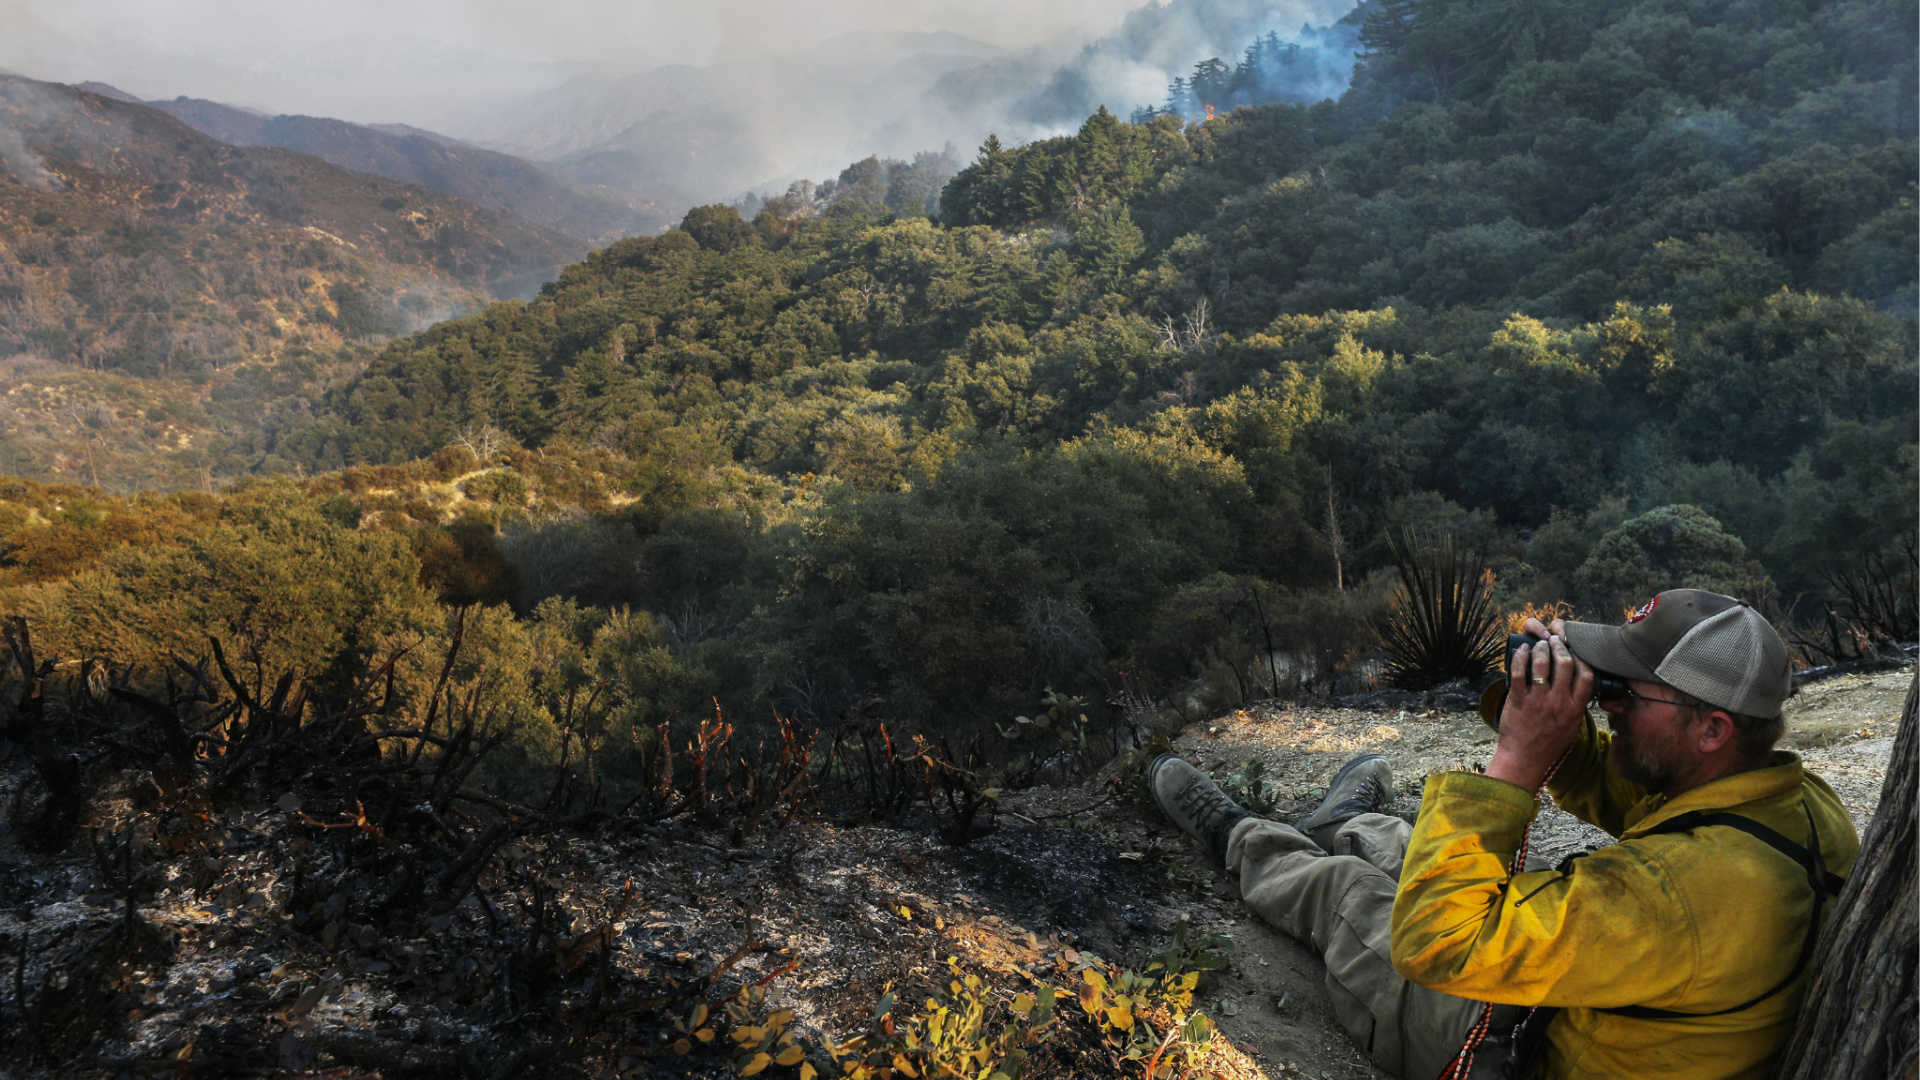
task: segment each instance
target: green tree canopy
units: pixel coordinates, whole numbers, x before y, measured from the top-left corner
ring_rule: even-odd
[[[1658,507],[1624,522],[1597,540],[1575,576],[1575,584],[1586,596],[1615,608],[1631,608],[1670,588],[1700,588],[1759,602],[1769,587],[1757,565],[1748,560],[1746,547],[1740,539],[1726,533],[1719,522],[1695,506],[1681,504]]]

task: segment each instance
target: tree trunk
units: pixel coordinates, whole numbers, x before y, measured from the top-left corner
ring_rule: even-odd
[[[1920,736],[1916,729],[1916,709],[1920,707],[1920,675],[1909,690],[1878,807],[1845,888],[1820,936],[1796,1032],[1776,1071],[1776,1080],[1916,1080],[1920,1025],[1916,1018],[1916,954],[1920,949],[1920,919],[1917,915],[1916,826],[1920,821]]]

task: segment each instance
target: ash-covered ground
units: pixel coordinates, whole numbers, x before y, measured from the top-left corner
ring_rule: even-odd
[[[92,1052],[68,1058],[55,1031],[43,1036],[52,1061],[25,1074],[114,1076],[191,1064],[188,1075],[349,1065],[385,1075],[490,1076],[528,1047],[562,1045],[596,994],[634,1004],[681,996],[675,1005],[624,1009],[602,1019],[632,1052],[619,1055],[672,1075],[733,1075],[728,1059],[649,1058],[678,1037],[668,1021],[709,995],[681,995],[737,954],[715,987],[773,976],[804,1029],[837,1038],[860,1028],[887,989],[918,1000],[946,976],[949,955],[1007,987],[1042,979],[1065,983],[1066,953],[1088,950],[1117,959],[1165,934],[1162,891],[1146,867],[1120,858],[1114,845],[1077,830],[1013,825],[954,848],[925,828],[795,821],[733,848],[722,831],[690,821],[540,832],[504,849],[500,875],[444,914],[385,920],[343,891],[292,906],[303,825],[296,815],[268,806],[206,822],[194,837],[195,849],[220,851],[217,873],[199,874],[207,854],[150,863],[160,879],[134,912],[152,942],[129,967]],[[0,919],[25,988],[63,988],[60,959],[125,925],[125,910],[88,852],[37,858],[9,834],[1,848],[6,908]],[[530,993],[514,963],[567,969],[558,986]],[[544,918],[554,939],[537,959],[525,945],[530,929]],[[117,825],[124,803],[98,810],[103,827]],[[597,964],[601,931],[614,942],[606,966]]]
[[[147,726],[84,690],[38,746],[0,742],[0,802],[12,809],[0,835],[0,941],[9,975],[0,1000],[12,1077],[220,1076],[445,1077],[734,1076],[749,1062],[726,1037],[753,1025],[791,1029],[802,1052],[765,1073],[793,1077],[805,1066],[833,1076],[827,1047],[876,1028],[876,1006],[890,995],[908,1013],[955,979],[976,976],[996,1008],[1044,985],[1065,988],[1054,1034],[1029,1046],[1026,1077],[1129,1075],[1072,995],[1089,963],[1122,962],[1166,945],[1174,917],[1168,882],[1110,840],[1082,829],[1030,824],[986,810],[969,823],[883,789],[880,809],[821,806],[788,762],[759,796],[685,787],[684,769],[648,803],[573,813],[517,805],[459,785],[471,731],[442,736],[444,759],[383,751],[350,711],[300,723],[291,704],[254,701],[217,723],[182,722],[181,731],[219,732],[225,754],[192,760],[167,753],[168,723]],[[720,1011],[747,986],[777,990],[785,1019],[766,1022],[775,1005],[700,1041],[700,1010]],[[1225,1077],[1263,1075],[1241,1049],[1220,1038],[1205,1052],[1209,1070]]]
[[[1233,936],[1229,967],[1208,979],[1196,1005],[1221,1025],[1207,1067],[1224,1076],[1380,1076],[1338,1029],[1325,1005],[1324,970],[1309,950],[1253,921],[1195,847],[1137,798],[1115,796],[1110,765],[1079,785],[1005,792],[964,842],[924,805],[888,814],[834,812],[789,799],[744,828],[716,807],[649,820],[603,812],[566,817],[482,806],[383,771],[382,757],[341,753],[331,776],[297,754],[227,778],[182,775],[135,731],[116,735],[134,755],[81,739],[86,795],[58,846],[47,833],[47,786],[32,746],[0,743],[0,804],[9,810],[0,841],[0,1006],[11,1051],[4,1073],[21,1077],[221,1076],[442,1077],[737,1076],[736,1059],[718,1044],[688,1043],[675,1021],[752,983],[779,989],[814,1063],[828,1064],[817,1047],[869,1028],[882,995],[919,1002],[959,971],[976,974],[1002,999],[1043,984],[1071,988],[1088,955],[1135,964],[1163,947],[1179,922]],[[1401,782],[1396,811],[1412,814],[1425,773],[1484,762],[1492,737],[1465,709],[1417,705],[1257,707],[1190,724],[1174,746],[1224,778],[1260,758],[1284,815],[1310,810],[1338,764],[1364,749],[1387,753]],[[1911,669],[1816,683],[1794,700],[1791,741],[1840,791],[1862,824],[1871,813]],[[1089,1028],[1065,1025],[1027,1061],[1029,1077],[1130,1076]],[[1535,843],[1546,854],[1608,842],[1606,836],[1548,808]]]

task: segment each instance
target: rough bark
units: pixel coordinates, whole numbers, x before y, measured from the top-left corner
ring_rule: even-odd
[[[1914,1079],[1919,1071],[1920,1021],[1916,1021],[1916,956],[1920,951],[1920,882],[1916,876],[1916,827],[1920,820],[1920,733],[1916,733],[1916,709],[1920,707],[1920,679],[1918,675],[1907,697],[1877,812],[1870,824],[1846,886],[1819,941],[1796,1033],[1776,1071],[1776,1080],[1849,1080]]]

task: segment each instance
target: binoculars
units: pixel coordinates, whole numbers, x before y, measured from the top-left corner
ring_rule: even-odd
[[[1484,689],[1478,710],[1484,723],[1497,730],[1499,717],[1507,695],[1509,678],[1515,655],[1521,646],[1537,644],[1543,640],[1531,634],[1508,634],[1501,676]],[[1602,702],[1627,700],[1632,693],[1623,678],[1596,670],[1592,700]],[[1549,679],[1553,675],[1550,666]],[[1550,658],[1550,665],[1555,662]]]
[[[1624,679],[1596,670],[1593,694],[1593,701],[1622,701],[1630,697],[1630,691]],[[1537,644],[1543,640],[1531,634],[1510,634],[1507,638],[1504,661],[1501,671],[1503,675],[1510,673],[1515,655],[1521,646]],[[1551,664],[1555,662],[1549,653],[1550,670],[1548,679],[1552,678]]]

